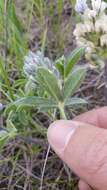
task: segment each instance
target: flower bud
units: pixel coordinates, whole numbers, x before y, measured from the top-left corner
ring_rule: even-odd
[[[23,70],[25,74],[27,77],[28,78],[32,77],[30,78],[33,79],[32,81],[34,80],[35,81],[34,77],[35,78],[38,67],[43,67],[48,69],[53,72],[56,76],[57,77],[59,77],[59,74],[54,65],[52,61],[47,57],[45,57],[41,51],[36,51],[38,52],[34,53],[31,51],[30,50],[27,56],[26,55],[24,61],[24,65]]]

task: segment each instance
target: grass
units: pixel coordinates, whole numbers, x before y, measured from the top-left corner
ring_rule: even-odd
[[[19,96],[23,97],[26,80],[23,73],[23,62],[24,57],[30,48],[34,52],[39,49],[54,60],[63,54],[67,55],[73,49],[75,45],[72,33],[74,25],[73,8],[73,1],[69,0],[65,1],[58,0],[54,1],[32,0],[25,1],[21,0],[5,0],[0,2],[0,100],[4,105],[6,107],[8,103],[12,102]],[[54,114],[49,113],[51,117],[50,117],[45,113],[38,113],[36,109],[31,109],[31,111],[25,110],[18,113],[14,112],[10,112],[9,115],[0,110],[0,125],[6,127],[6,118],[11,118],[15,126],[18,130],[18,136],[14,139],[9,141],[9,143],[1,150],[0,159],[0,186],[1,190],[22,190],[20,189],[27,190],[39,189],[48,190],[74,190],[77,186],[77,178],[74,174],[70,173],[71,177],[71,181],[68,180],[68,174],[63,164],[52,151],[48,149],[48,144],[46,136],[46,132],[49,125],[54,120]],[[83,97],[87,97],[91,103],[88,105],[88,109],[104,104],[104,100],[102,99],[103,87],[103,83],[102,78],[99,78],[98,73],[94,71],[90,71],[80,91],[77,92],[77,95]],[[69,113],[71,118],[82,112],[87,110],[87,108],[81,109],[73,110]],[[100,98],[101,102],[98,102]]]

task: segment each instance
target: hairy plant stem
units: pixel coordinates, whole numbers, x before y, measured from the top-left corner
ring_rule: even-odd
[[[61,119],[65,119],[66,121],[67,118],[65,113],[64,106],[62,103],[59,103],[60,116]]]

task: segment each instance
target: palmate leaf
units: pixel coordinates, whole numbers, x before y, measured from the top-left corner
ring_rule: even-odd
[[[44,90],[45,92],[46,90],[48,94],[57,102],[61,101],[62,99],[61,91],[60,90],[57,80],[53,73],[47,69],[43,68],[38,68],[37,73],[37,79],[39,83]]]
[[[66,100],[75,93],[75,92],[80,86],[85,77],[86,71],[86,69],[81,67],[77,69],[69,75],[66,81],[65,81],[63,93],[64,95],[64,100]]]
[[[33,96],[29,96],[29,97],[20,98],[19,100],[12,102],[14,103],[9,104],[6,110],[6,114],[7,113],[12,109],[17,108],[17,112],[18,111],[23,108],[26,107],[36,107],[37,109],[48,108],[48,109],[57,107],[57,104],[53,101],[52,100],[40,97]]]
[[[65,78],[70,74],[73,67],[78,61],[85,51],[85,48],[84,47],[81,47],[77,48],[73,51],[72,52],[70,56],[68,57],[67,62],[65,66],[65,72],[64,70],[65,74]]]
[[[84,104],[82,105],[87,104],[87,101],[81,98],[75,97],[73,98],[68,98],[65,103],[65,106],[70,107],[72,107],[76,105],[79,105]]]

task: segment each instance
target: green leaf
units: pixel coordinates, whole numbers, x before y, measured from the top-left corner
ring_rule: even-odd
[[[85,48],[81,47],[77,48],[73,51],[69,57],[68,57],[66,66],[65,67],[65,78],[69,75],[73,67],[78,61],[85,51]]]
[[[62,97],[60,89],[56,78],[52,72],[44,68],[38,68],[37,73],[37,79],[39,83],[44,90],[45,92],[46,90],[48,94],[57,102],[61,101],[62,99]]]
[[[25,107],[37,107],[38,109],[47,108],[53,108],[57,107],[57,103],[56,105],[55,102],[49,99],[43,98],[42,97],[30,96],[31,97],[27,97],[21,98],[18,100],[8,105],[7,110],[6,108],[6,113],[10,112],[11,109],[13,109],[17,108],[17,111],[21,111],[19,110]]]
[[[65,103],[65,106],[70,107],[72,107],[76,105],[87,104],[87,101],[81,98],[75,97],[73,98],[68,98]]]
[[[9,140],[7,135],[5,137],[2,137],[2,138],[0,137],[0,152],[2,149],[6,145],[7,142]],[[0,135],[1,136],[1,135]]]
[[[5,146],[9,139],[10,139],[16,136],[17,131],[15,127],[11,121],[9,120],[6,121],[7,125],[6,128],[1,128],[0,126],[0,152],[1,150],[4,146]]]
[[[29,125],[30,115],[29,117],[30,113],[30,110],[28,115],[26,108],[25,110],[21,110],[18,112],[17,113],[18,118],[20,122],[21,125],[22,123],[22,126],[28,126]]]
[[[86,69],[85,68],[81,68],[81,67],[77,69],[69,75],[66,81],[65,81],[63,93],[64,93],[64,100],[66,100],[76,92],[76,91],[80,86],[85,77],[86,71]]]
[[[11,19],[14,24],[20,32],[23,32],[22,28],[23,28],[21,23],[18,18],[15,11],[15,7],[14,0],[10,0],[12,1],[8,2],[7,10],[8,18]]]
[[[21,78],[23,79],[19,79],[15,81],[14,82],[13,88],[14,87],[15,88],[19,87],[23,87],[25,85],[26,81],[26,79]]]
[[[61,57],[55,61],[55,66],[59,72],[63,79],[64,77],[64,71],[65,57],[63,56]]]
[[[8,135],[10,138],[14,137],[17,132],[17,130],[14,125],[10,119],[7,119],[6,124],[7,122],[7,127]]]

